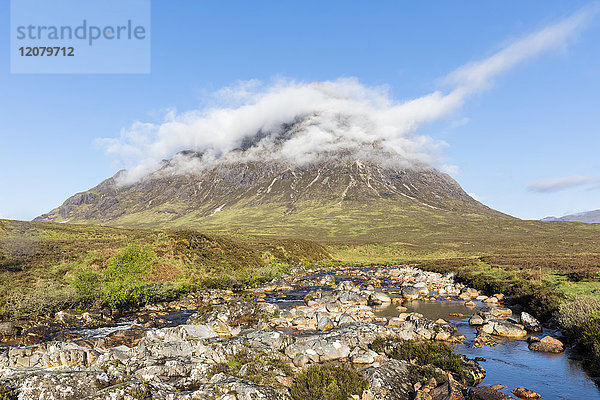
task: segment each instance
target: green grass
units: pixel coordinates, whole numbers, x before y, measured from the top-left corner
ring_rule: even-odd
[[[442,374],[435,374],[435,368],[450,372],[454,375],[456,379],[469,385],[476,384],[465,362],[460,355],[454,352],[453,348],[448,344],[441,342],[437,342],[406,340],[391,338],[377,338],[372,345],[373,349],[380,353],[384,353],[389,357],[394,359],[407,361],[428,368],[424,372],[435,377],[439,384],[448,381]]]
[[[3,318],[25,318],[51,314],[62,309],[73,307],[84,309],[106,306],[116,309],[127,309],[149,302],[169,300],[189,291],[207,287],[216,288],[239,289],[267,281],[280,274],[290,266],[300,262],[309,264],[330,258],[323,246],[302,239],[272,239],[207,235],[190,231],[136,230],[62,224],[17,222],[0,220],[0,312]]]
[[[293,400],[346,400],[353,395],[361,395],[364,389],[368,388],[368,382],[361,374],[351,368],[333,364],[317,364],[309,367],[298,375],[294,381],[290,391]]]

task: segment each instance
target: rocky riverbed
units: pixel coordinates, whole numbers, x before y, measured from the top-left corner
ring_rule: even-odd
[[[510,393],[519,398],[539,398],[525,375],[517,387],[501,387],[501,375],[488,386],[474,387],[484,379],[486,362],[475,353],[510,343],[523,343],[531,353],[562,355],[564,344],[552,336],[541,334],[542,328],[535,318],[512,305],[509,298],[497,293],[489,297],[454,281],[453,276],[426,272],[410,266],[386,267],[341,268],[311,272],[298,268],[262,287],[241,293],[213,290],[195,293],[175,302],[149,306],[136,314],[121,316],[105,312],[90,313],[60,312],[55,319],[30,323],[9,322],[0,324],[0,333],[4,347],[0,349],[0,381],[5,392],[17,399],[291,399],[295,379],[313,365],[338,365],[358,371],[368,383],[368,388],[352,399],[510,399]],[[447,349],[451,345],[472,357],[450,355],[453,367],[445,369],[426,364],[419,357],[405,359],[406,343],[422,348]],[[430,347],[437,342],[441,347]]]

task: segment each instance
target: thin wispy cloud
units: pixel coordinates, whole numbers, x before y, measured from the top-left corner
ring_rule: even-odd
[[[547,178],[538,180],[528,185],[529,190],[537,192],[554,192],[592,184],[600,181],[598,177],[591,176],[573,175],[573,176],[558,178]]]
[[[598,4],[584,8],[564,19],[512,42],[489,57],[463,66],[450,73],[443,81],[445,88],[408,101],[399,101],[391,96],[387,87],[369,87],[352,78],[310,83],[281,79],[266,85],[256,80],[238,83],[217,92],[204,108],[183,113],[169,112],[161,123],[135,122],[130,128],[122,130],[120,138],[99,139],[109,154],[120,160],[130,171],[122,176],[125,183],[132,182],[157,168],[161,160],[170,158],[180,150],[194,150],[203,154],[202,159],[174,161],[173,173],[185,173],[212,165],[217,161],[269,159],[298,164],[314,162],[334,152],[343,152],[357,158],[378,158],[399,167],[416,167],[429,166],[452,172],[453,167],[445,164],[443,154],[446,143],[419,133],[419,129],[425,124],[451,117],[469,97],[491,86],[493,78],[524,61],[554,49],[564,47],[599,10]],[[242,154],[235,150],[254,136],[253,146]],[[281,133],[292,124],[297,124],[292,134],[281,141]]]

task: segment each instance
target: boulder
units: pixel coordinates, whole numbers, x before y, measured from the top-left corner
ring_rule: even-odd
[[[212,377],[208,385],[210,389],[221,395],[220,399],[242,400],[249,399],[274,400],[286,400],[290,398],[287,395],[280,393],[272,387],[259,385],[253,383],[245,380],[222,373],[218,373]],[[191,397],[194,398],[211,398],[204,395],[200,397]],[[236,397],[231,397],[233,393]]]
[[[335,285],[336,280],[334,275],[325,275],[319,280],[320,284],[324,286],[331,286]]]
[[[317,330],[322,331],[328,331],[332,329],[333,329],[334,325],[333,321],[328,317],[322,317],[317,319]]]
[[[552,353],[560,353],[564,351],[564,344],[560,340],[553,338],[549,336],[545,336],[545,337],[538,341],[532,341],[529,345],[529,349],[533,351]]]
[[[472,325],[479,326],[484,324],[484,320],[481,316],[477,314],[478,315],[473,315],[469,320],[469,325]]]
[[[511,396],[493,389],[490,387],[482,386],[477,387],[473,387],[469,389],[468,398],[470,400],[515,400]]]
[[[418,299],[419,295],[420,289],[412,286],[402,287],[401,293],[404,298],[408,300],[413,300]]]
[[[288,281],[281,277],[276,277],[268,283],[262,287],[266,291],[286,291],[291,290],[294,288],[293,287]]]
[[[462,289],[458,296],[459,301],[460,300],[470,300],[475,298],[479,295],[478,291],[472,288],[465,288],[463,289]]]
[[[369,398],[385,400],[410,399],[414,391],[410,375],[410,365],[407,361],[393,360],[389,360],[378,366],[374,366],[364,369],[362,372],[369,382],[370,386],[363,394],[363,399],[366,396],[372,396]]]
[[[522,399],[538,399],[542,397],[540,394],[533,391],[525,388],[523,387],[518,387],[511,391],[511,393],[518,397]]]
[[[353,282],[349,280],[346,280],[339,283],[336,289],[339,291],[345,291],[354,292],[359,290]]]
[[[542,327],[539,321],[527,312],[522,312],[521,315],[520,320],[523,325],[524,325],[525,329],[531,332],[540,332],[542,331]]]
[[[369,296],[368,303],[370,305],[375,305],[390,304],[391,300],[390,296],[382,292],[374,292]]]
[[[499,336],[511,338],[521,338],[526,336],[527,334],[522,325],[515,324],[507,320],[497,319],[493,319],[488,321],[480,328],[483,333]]]
[[[356,322],[355,318],[348,314],[344,313],[340,315],[337,322],[338,327],[344,327]]]

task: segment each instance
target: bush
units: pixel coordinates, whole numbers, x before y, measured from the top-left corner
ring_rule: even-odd
[[[19,398],[18,397],[14,391],[9,387],[4,384],[0,384],[0,400],[16,400]]]
[[[450,372],[457,377],[459,381],[473,384],[473,377],[466,364],[465,360],[458,354],[456,354],[451,346],[445,343],[439,342],[405,340],[393,338],[377,338],[372,345],[372,349],[380,353],[384,353],[391,358],[413,362],[420,366],[431,366]],[[426,369],[426,372],[433,373],[432,369]],[[437,378],[437,376],[431,375]]]
[[[149,284],[147,280],[152,262],[155,258],[155,256],[148,246],[143,247],[133,244],[128,246],[118,253],[112,256],[109,260],[109,265],[104,271],[103,275],[102,292],[105,303],[112,309],[124,309],[140,305],[146,303],[149,297]]]
[[[75,289],[77,294],[77,304],[80,309],[88,309],[96,305],[102,301],[101,280],[100,274],[87,269],[83,269],[76,272],[70,283]]]
[[[600,375],[600,299],[593,297],[586,296],[584,297],[579,297],[572,301],[566,302],[560,305],[556,314],[557,320],[564,333],[571,339],[584,348],[586,354],[585,363],[591,373],[595,375]]]
[[[5,299],[5,312],[12,318],[27,318],[32,316],[43,315],[50,316],[59,311],[73,306],[76,301],[76,292],[72,287],[50,282],[40,282],[30,289],[22,287],[18,288],[7,293]]]
[[[368,386],[367,380],[355,370],[343,366],[326,364],[324,365],[314,365],[309,367],[297,376],[291,387],[291,397],[295,400],[346,400],[353,395],[362,395],[362,393]]]

